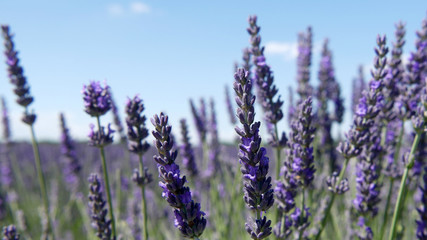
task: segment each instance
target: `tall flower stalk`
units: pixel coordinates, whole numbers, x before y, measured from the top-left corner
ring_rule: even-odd
[[[234,128],[240,137],[241,142],[239,145],[239,156],[244,182],[244,199],[247,205],[255,214],[255,222],[246,222],[246,229],[252,239],[263,239],[267,237],[271,234],[271,221],[267,220],[266,216],[262,217],[260,212],[265,212],[274,204],[273,191],[271,181],[271,177],[267,177],[269,165],[269,160],[266,154],[266,149],[261,146],[261,138],[259,135],[260,122],[254,122],[255,113],[254,110],[255,96],[251,95],[252,82],[248,78],[248,72],[243,69],[238,69],[234,76],[235,80],[234,85],[234,89],[237,95],[236,102],[238,106],[237,111],[237,116],[242,126]]]
[[[127,129],[127,134],[129,142],[128,146],[130,152],[138,155],[139,163],[139,170],[134,170],[133,180],[141,189],[141,197],[143,220],[143,225],[144,239],[146,240],[149,238],[148,225],[147,206],[145,193],[145,189],[146,185],[152,181],[152,177],[149,173],[147,168],[143,165],[143,155],[146,153],[150,146],[146,140],[149,134],[145,124],[146,118],[144,114],[143,116],[144,106],[142,101],[137,95],[132,99],[128,99],[125,111],[127,115],[126,119]]]
[[[109,88],[106,84],[103,88],[100,83],[96,81],[91,81],[89,85],[84,85],[82,93],[83,93],[83,97],[85,109],[85,112],[91,116],[96,118],[97,124],[98,129],[96,130],[93,124],[90,125],[89,142],[90,145],[99,148],[101,156],[102,166],[104,178],[110,217],[112,228],[112,235],[115,240],[116,237],[116,227],[113,206],[110,187],[108,169],[105,154],[104,147],[112,143],[113,141],[113,131],[110,127],[111,124],[108,124],[107,132],[101,124],[100,117],[106,114],[111,108],[111,99],[109,93]]]
[[[325,211],[325,215],[321,222],[320,230],[317,234],[315,240],[319,239],[324,228],[328,220],[330,212],[336,196],[345,193],[342,188],[342,186],[346,186],[344,176],[350,159],[360,155],[365,145],[370,145],[371,133],[371,129],[374,125],[378,115],[382,108],[382,97],[383,80],[386,74],[385,69],[387,61],[385,56],[388,52],[388,48],[386,46],[386,37],[377,36],[377,47],[375,50],[376,55],[374,59],[374,69],[372,72],[372,78],[370,82],[368,91],[363,91],[363,96],[359,101],[358,108],[353,118],[353,125],[346,136],[346,140],[340,143],[337,149],[342,155],[344,158],[344,163],[341,169],[338,177],[336,181],[330,181],[330,183],[334,182],[336,184],[328,186],[332,194],[331,199]]]
[[[283,113],[281,109],[283,102],[280,98],[280,95],[276,98],[278,90],[274,84],[274,76],[269,65],[267,65],[265,56],[264,55],[264,47],[261,47],[261,37],[259,33],[260,28],[257,24],[257,16],[250,16],[248,21],[250,26],[247,30],[250,35],[251,51],[254,66],[253,73],[251,80],[256,86],[258,101],[262,107],[268,131],[271,137],[270,136],[269,144],[276,149],[276,179],[278,179],[280,174],[281,158],[281,150],[285,147],[287,140],[286,134],[283,132],[279,136],[278,123],[283,117]]]
[[[159,155],[155,155],[154,158],[157,164],[159,173],[160,180],[159,184],[163,189],[162,195],[174,210],[175,220],[175,225],[184,237],[194,239],[199,239],[205,229],[206,225],[205,213],[201,211],[201,207],[199,203],[195,203],[192,199],[190,188],[185,186],[186,180],[185,176],[181,177],[179,167],[175,162],[178,152],[174,148],[174,142],[171,136],[172,127],[168,123],[168,116],[162,113],[159,115],[155,114],[151,121],[155,129],[152,133],[155,139],[154,144],[156,146]]]
[[[33,150],[36,168],[44,207],[44,213],[47,218],[47,222],[46,229],[44,229],[44,236],[51,235],[53,239],[55,238],[50,214],[50,208],[45,177],[43,171],[40,156],[38,143],[35,134],[34,125],[36,118],[36,114],[32,111],[30,114],[29,107],[34,99],[30,93],[30,88],[24,75],[24,71],[19,61],[18,54],[14,47],[13,36],[10,32],[9,26],[3,25],[1,27],[4,40],[7,69],[10,81],[14,86],[14,93],[18,96],[16,102],[24,108],[24,112],[21,120],[30,127]]]

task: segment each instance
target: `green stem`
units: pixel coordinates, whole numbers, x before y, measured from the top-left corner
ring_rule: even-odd
[[[50,233],[52,235],[52,239],[55,239],[54,234],[54,232],[52,226],[52,221],[50,216],[49,201],[47,191],[45,176],[44,175],[42,169],[40,157],[38,142],[37,142],[33,125],[30,126],[31,130],[32,144],[34,155],[36,168],[40,187],[41,189],[42,200],[43,200],[45,214],[47,218],[47,225],[48,223],[47,230],[47,237]]]
[[[315,240],[321,239],[320,238],[321,234],[323,231],[326,225],[328,218],[330,214],[331,209],[335,199],[336,193],[332,193],[332,196],[330,201],[325,211],[325,216],[322,220],[321,222],[321,226],[319,231],[315,238]],[[342,180],[344,175],[350,159],[348,158],[346,158],[344,162],[344,164],[340,172],[337,183],[335,184],[340,184],[340,183]]]
[[[112,227],[112,231],[113,239],[116,239],[116,227],[113,207],[111,194],[110,190],[110,186],[108,174],[108,170],[105,155],[104,148],[105,147],[101,146],[99,147],[101,156],[103,172],[104,177],[105,181],[105,185],[107,196],[108,203],[109,207],[110,218]],[[97,115],[98,131],[101,131],[101,126],[100,117],[98,116]]]
[[[146,203],[145,189],[145,185],[143,183],[141,186],[142,204],[143,223],[143,228],[144,240],[148,240],[149,239],[148,228],[147,208]],[[142,154],[139,154],[139,170],[141,175],[144,174],[144,170]]]
[[[421,133],[418,132],[414,138],[407,164],[405,167],[404,173],[401,182],[400,186],[399,193],[395,207],[392,223],[389,238],[389,240],[393,240],[395,236],[396,230],[396,226],[400,210],[401,210],[402,198],[403,200],[405,190],[405,186],[409,171],[413,166],[414,164],[414,154],[418,145],[419,141],[421,137]]]
[[[380,233],[380,238],[378,239],[382,240],[384,235],[385,230],[387,225],[388,219],[388,210],[391,202],[392,190],[393,190],[394,178],[390,177],[389,189],[388,190],[387,199],[383,216],[383,219],[381,228]],[[399,158],[400,153],[401,143],[404,131],[404,129],[403,124],[399,134],[395,152],[393,162],[396,163],[398,158]]]
[[[305,193],[304,189],[305,191],[304,187],[302,190],[301,207],[301,214],[300,223],[303,223],[304,214],[305,198]],[[299,232],[299,238],[297,239],[301,240],[304,232],[304,228],[302,228]]]
[[[279,180],[280,175],[281,161],[281,148],[282,147],[278,146],[276,148],[276,180]],[[279,139],[277,123],[275,125],[274,123],[275,136],[277,141],[281,140]]]

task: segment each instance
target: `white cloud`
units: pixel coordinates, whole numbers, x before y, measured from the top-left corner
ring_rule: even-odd
[[[285,59],[286,60],[291,60],[296,58],[298,54],[298,50],[297,48],[298,46],[296,42],[267,42],[265,46],[265,52],[266,54],[275,55],[282,55]]]
[[[123,6],[119,4],[110,4],[107,6],[107,10],[110,15],[117,16],[123,15],[125,11],[124,10]]]
[[[149,13],[151,9],[150,8],[149,6],[141,2],[132,2],[130,5],[130,11],[136,14],[140,14]]]
[[[133,2],[128,5],[128,6],[118,3],[109,4],[107,7],[107,10],[110,16],[122,16],[132,14],[138,14],[136,15],[142,14],[146,14],[151,12],[151,8],[146,4],[141,2]]]

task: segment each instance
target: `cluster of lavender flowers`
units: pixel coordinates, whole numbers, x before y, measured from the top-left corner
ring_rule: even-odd
[[[207,223],[204,217],[205,213],[201,209],[200,204],[193,201],[189,187],[185,187],[186,177],[181,177],[179,167],[175,162],[178,152],[172,148],[174,148],[174,142],[170,135],[172,128],[168,123],[168,117],[162,113],[159,115],[154,115],[151,121],[155,128],[155,130],[151,132],[155,139],[154,143],[158,151],[159,155],[153,156],[158,165],[159,176],[161,180],[160,185],[163,189],[162,195],[174,210],[175,218],[175,225],[184,237],[196,239],[202,235]]]
[[[248,72],[243,69],[238,69],[235,75],[234,89],[237,96],[236,101],[238,106],[237,111],[237,116],[243,127],[235,127],[237,133],[240,137],[241,141],[239,145],[239,158],[242,165],[241,171],[244,178],[244,199],[248,207],[256,213],[256,217],[255,224],[250,223],[246,223],[246,229],[253,239],[263,239],[267,237],[271,234],[271,221],[265,217],[261,218],[261,212],[268,210],[274,203],[273,192],[271,181],[271,177],[267,177],[269,162],[267,157],[265,148],[261,147],[261,139],[259,132],[260,122],[254,122],[255,113],[254,110],[255,97],[251,93],[252,83],[248,78]]]
[[[367,85],[364,80],[363,69],[359,67],[359,76],[353,83],[352,105],[353,123],[341,142],[339,133],[333,131],[334,126],[343,122],[345,108],[341,88],[336,77],[329,40],[325,40],[321,51],[317,85],[310,85],[313,45],[312,28],[298,35],[297,90],[299,97],[294,107],[292,89],[289,94],[291,107],[288,113],[290,124],[289,140],[284,132],[279,136],[279,122],[285,116],[272,71],[266,60],[256,16],[249,16],[250,47],[243,51],[243,63],[235,65],[233,88],[237,108],[233,107],[232,98],[226,87],[226,102],[231,124],[235,125],[238,143],[228,146],[220,143],[217,113],[213,99],[208,102],[201,98],[199,107],[190,100],[195,127],[199,135],[200,145],[193,148],[186,119],[180,119],[181,144],[176,145],[168,115],[161,113],[152,117],[154,144],[149,144],[150,131],[146,124],[145,107],[139,94],[125,102],[126,130],[121,123],[118,104],[114,103],[109,85],[94,81],[83,87],[84,111],[97,121],[89,126],[88,145],[96,147],[94,151],[77,151],[79,146],[72,139],[64,115],[60,114],[61,137],[57,155],[50,149],[40,154],[33,127],[37,115],[27,109],[33,101],[8,26],[2,26],[8,75],[18,99],[17,103],[25,108],[23,120],[31,129],[34,155],[23,157],[25,146],[14,157],[8,154],[21,145],[12,142],[5,102],[2,98],[4,134],[6,146],[5,156],[0,163],[0,222],[9,225],[3,228],[3,239],[10,240],[33,238],[26,231],[46,239],[63,239],[96,237],[103,240],[132,238],[139,239],[176,238],[160,221],[171,217],[182,238],[194,239],[237,239],[245,229],[251,239],[259,239],[383,239],[388,229],[389,240],[410,238],[427,239],[427,170],[425,158],[427,154],[427,19],[423,21],[421,30],[416,33],[415,49],[405,63],[403,51],[406,31],[403,23],[396,24],[395,37],[390,56],[385,36],[377,36],[371,79]],[[35,161],[44,208],[38,218],[28,211],[34,211],[30,190],[33,177],[19,171],[34,156]],[[255,115],[256,103],[260,103],[270,139],[269,144],[276,152],[276,183],[272,182],[270,159],[262,141],[261,124]],[[56,160],[61,155],[65,160],[62,174],[55,171],[61,165],[42,160],[40,156],[50,156]],[[89,188],[81,189],[80,178],[85,174],[99,170],[102,165],[102,178],[95,173],[89,174]],[[160,188],[153,188],[150,169],[157,166]],[[125,158],[133,166],[133,157],[138,157],[139,168],[132,171],[122,167]],[[112,109],[115,131],[110,123],[102,125],[103,117]],[[142,158],[150,152],[150,147],[158,150],[152,161]],[[179,160],[191,177],[190,183],[180,170]],[[113,145],[113,134],[119,132],[121,144]],[[131,156],[111,148],[123,148],[125,144]],[[65,191],[71,192],[69,199],[64,200],[62,196]],[[110,163],[116,172],[113,179],[111,174]],[[42,169],[41,164],[50,163],[49,168]],[[80,229],[81,233],[72,232],[69,228]],[[44,175],[47,172],[51,174],[46,182]],[[41,221],[42,228],[36,224],[34,219]],[[54,179],[62,175],[66,181]],[[401,181],[397,192],[395,182]],[[236,150],[228,155],[227,148]],[[82,193],[88,194],[88,198],[82,199]],[[393,219],[389,218],[394,205]],[[166,201],[158,201],[160,194]],[[247,219],[244,224],[237,225],[243,219]],[[128,213],[121,211],[127,206]],[[128,184],[131,179],[137,184]],[[178,147],[182,157],[178,158]],[[66,187],[58,187],[58,182]],[[250,212],[244,211],[246,205]]]

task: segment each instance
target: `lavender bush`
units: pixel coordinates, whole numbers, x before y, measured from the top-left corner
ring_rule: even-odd
[[[146,126],[144,96],[129,98],[123,106],[111,98],[112,88],[95,80],[83,87],[83,110],[97,122],[90,125],[88,139],[84,142],[74,141],[65,114],[60,113],[58,124],[61,134],[57,142],[38,142],[35,137],[36,114],[32,108],[34,99],[22,67],[9,26],[2,26],[7,73],[17,102],[23,109],[22,121],[30,127],[32,144],[14,139],[5,98],[2,97],[3,142],[0,147],[0,222],[3,226],[3,239],[145,239],[299,239],[427,239],[427,168],[425,159],[427,151],[427,18],[423,21],[409,56],[404,53],[406,29],[403,22],[396,23],[394,38],[377,35],[369,81],[365,82],[364,67],[354,66],[358,73],[352,84],[351,107],[345,107],[342,87],[335,71],[332,45],[328,38],[324,40],[319,54],[316,49],[311,26],[298,35],[296,92],[281,93],[266,57],[257,16],[249,16],[249,44],[243,47],[242,63],[236,63],[234,77],[230,74],[224,95],[226,109],[219,109],[213,98],[202,97],[197,104],[190,99],[190,109],[195,124],[181,117],[179,138],[174,137],[168,114],[160,113],[151,119],[152,126]],[[236,131],[230,133],[231,143],[221,142],[219,116],[224,112]],[[346,108],[352,116],[351,126],[346,130],[343,126]],[[290,108],[284,112],[280,94],[288,94]],[[310,72],[317,54],[319,58],[317,75]],[[111,109],[114,126],[104,123]],[[281,121],[285,116],[289,121],[288,129]],[[114,142],[114,131],[121,139]],[[147,142],[150,137],[155,138],[152,145]],[[150,184],[155,178],[158,185]]]

